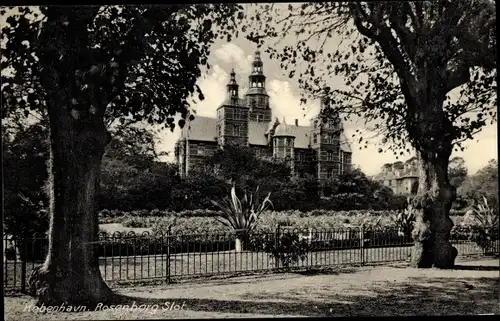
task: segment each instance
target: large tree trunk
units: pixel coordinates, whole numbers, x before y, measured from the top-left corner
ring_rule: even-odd
[[[449,213],[453,202],[456,196],[456,190],[448,181],[447,173],[449,155],[439,155],[433,152],[424,153],[420,152],[419,156],[420,160],[420,175],[418,192],[414,201],[417,212],[415,227],[412,234],[415,244],[412,254],[411,266],[421,268],[428,268],[432,267],[443,268],[452,268],[458,252],[450,243],[450,232],[453,226],[453,222],[449,217]]]
[[[97,199],[101,162],[105,147],[110,138],[101,117],[88,112],[69,111],[65,108],[48,108],[51,126],[50,189],[50,212],[49,251],[45,263],[33,271],[29,279],[30,294],[38,298],[38,304],[53,305],[63,304],[92,306],[100,302],[105,302],[112,297],[112,292],[101,277],[98,259],[95,249],[98,236]]]

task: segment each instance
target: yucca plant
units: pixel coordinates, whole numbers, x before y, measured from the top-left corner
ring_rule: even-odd
[[[238,252],[242,250],[244,240],[246,239],[246,235],[254,229],[261,214],[273,205],[270,199],[271,192],[261,201],[259,195],[259,189],[258,185],[255,192],[249,194],[245,191],[243,198],[240,200],[236,194],[236,188],[234,182],[231,191],[231,198],[225,197],[218,202],[213,200],[210,201],[221,211],[220,215],[215,217],[215,219],[226,226],[232,228],[236,232],[235,249]]]
[[[493,208],[489,206],[487,199],[483,195],[483,203],[475,205],[472,210],[467,212],[464,218],[464,222],[471,222],[472,228],[476,231],[475,238],[476,243],[487,252],[489,252],[493,246],[493,242],[498,240],[499,222],[498,212]]]
[[[401,211],[394,213],[390,214],[391,219],[398,229],[398,234],[403,236],[410,237],[416,220],[416,214],[415,209],[411,203],[410,199],[408,197],[407,202],[408,204],[406,208]]]

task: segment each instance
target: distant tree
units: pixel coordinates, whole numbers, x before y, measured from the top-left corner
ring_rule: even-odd
[[[333,177],[325,182],[325,187],[327,191],[325,196],[331,196],[332,205],[339,210],[347,210],[375,208],[377,209],[382,208],[387,209],[393,198],[393,193],[391,189],[380,184],[367,177],[361,170],[356,168]]]
[[[48,219],[46,210],[48,205],[48,195],[43,191],[48,176],[46,163],[49,155],[48,129],[42,120],[29,125],[15,124],[11,121],[2,123],[2,140],[3,156],[2,161],[3,173],[2,178],[3,196],[4,231],[17,238],[31,238],[35,232],[41,236],[46,233],[48,226]]]
[[[354,170],[341,173],[340,175],[334,177],[333,180],[335,183],[333,184],[334,188],[334,193],[356,193],[364,195],[370,195],[372,191],[371,189],[372,185],[370,179],[362,171],[358,169],[354,169]]]
[[[267,43],[266,47],[271,57],[280,60],[282,68],[288,71],[291,78],[297,78],[300,86],[304,91],[304,99],[321,95],[326,105],[324,116],[341,114],[346,118],[353,116],[364,118],[395,153],[403,153],[408,141],[421,158],[420,184],[417,196],[413,200],[417,213],[414,235],[415,244],[410,265],[422,268],[436,267],[452,268],[458,251],[448,241],[453,223],[449,217],[449,212],[456,195],[455,187],[450,184],[447,170],[450,156],[454,148],[460,148],[463,141],[472,138],[489,120],[496,121],[496,5],[493,0],[443,1],[364,2],[326,2],[289,5],[289,11],[281,7],[263,6],[241,27],[247,29],[248,39],[264,44],[266,38],[296,36],[296,40],[282,49],[275,42]],[[331,88],[331,74],[345,78],[345,88]],[[276,27],[275,21],[283,22]]]
[[[221,186],[213,179],[215,177],[229,184],[234,181],[238,195],[243,195],[244,191],[254,190],[258,186],[263,196],[270,192],[274,210],[300,209],[305,210],[319,207],[319,188],[317,179],[313,176],[306,173],[301,177],[296,177],[292,175],[291,169],[285,160],[271,157],[258,157],[251,148],[235,145],[229,145],[217,150],[212,155],[206,158],[203,164],[197,167],[197,173],[191,172],[188,178],[193,179],[200,185],[207,185],[203,180],[203,176],[217,186]],[[228,194],[231,185],[227,185],[223,193],[218,195],[211,192],[204,192],[204,195],[212,195],[216,198]],[[205,196],[199,195],[200,199],[205,199]]]
[[[167,209],[170,205],[172,188],[180,181],[174,164],[163,163],[159,161],[160,153],[157,152],[155,131],[140,124],[120,124],[110,130],[113,137],[106,147],[101,168],[101,178],[99,196],[99,208],[118,209],[127,211],[141,209]]]
[[[395,196],[392,189],[377,182],[372,182],[373,203],[373,207],[380,210],[387,209],[395,209],[396,205],[394,204],[394,200]]]
[[[466,178],[468,173],[467,168],[465,164],[465,160],[461,157],[455,157],[450,160],[448,169],[448,173],[450,184],[457,188],[463,183]]]
[[[473,175],[467,177],[458,189],[459,196],[467,200],[469,205],[473,205],[476,200],[481,200],[484,195],[489,203],[490,207],[498,209],[499,205],[498,194],[499,196],[498,183],[498,160],[491,159],[486,166],[479,170]]]
[[[256,156],[255,152],[250,148],[236,145],[229,145],[221,149],[217,149],[214,154],[206,159],[205,164],[210,167],[216,169],[217,175],[224,178],[238,183],[248,180],[258,180],[272,177],[280,180],[284,179],[288,181],[291,177],[291,171],[289,166],[283,160],[271,158],[263,158]]]
[[[210,46],[217,37],[230,37],[234,30],[236,12],[241,8],[237,5],[207,4],[206,5],[74,6],[24,7],[2,9],[2,15],[8,16],[2,32],[2,66],[9,72],[2,73],[2,118],[36,109],[47,111],[50,131],[50,214],[49,253],[43,266],[35,268],[29,280],[31,294],[38,297],[38,303],[49,305],[70,304],[91,306],[111,299],[112,292],[102,279],[94,247],[98,233],[97,201],[101,160],[111,137],[105,122],[105,115],[163,124],[174,129],[174,115],[180,113],[182,117],[178,124],[182,127],[189,112],[189,100],[195,92],[203,100],[201,90],[195,85],[203,66],[208,66],[207,60]]]
[[[197,166],[191,170],[187,178],[177,185],[173,187],[173,192],[174,194],[172,203],[176,206],[175,210],[194,209],[215,209],[211,201],[226,195],[231,187],[231,183],[215,174],[211,168],[203,166]]]

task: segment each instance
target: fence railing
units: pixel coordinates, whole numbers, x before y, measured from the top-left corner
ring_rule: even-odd
[[[366,265],[409,260],[413,243],[411,235],[405,235],[397,230],[352,228],[299,230],[283,227],[279,227],[274,231],[246,233],[238,231],[232,233],[216,234],[145,233],[139,234],[130,233],[124,234],[116,233],[112,235],[101,233],[97,242],[90,245],[95,247],[103,278],[109,282],[128,282],[150,280],[163,280],[167,282],[177,278],[269,271],[282,271],[290,269],[308,270],[317,268],[354,265]],[[48,240],[44,237],[37,236],[27,239],[4,238],[4,289],[25,291],[27,279],[34,268],[44,260],[48,249]],[[498,254],[500,249],[498,237],[483,237],[475,231],[468,229],[455,229],[452,234],[452,243],[458,250],[460,256]]]

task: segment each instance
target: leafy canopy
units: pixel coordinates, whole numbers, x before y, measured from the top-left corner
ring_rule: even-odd
[[[1,15],[9,15],[6,25],[2,30],[2,63],[5,69],[2,73],[2,118],[23,110],[28,116],[29,110],[45,109],[48,102],[57,98],[68,108],[78,111],[88,109],[108,118],[125,118],[164,124],[173,130],[175,126],[174,116],[179,112],[183,118],[177,124],[182,127],[189,114],[189,99],[195,95],[201,100],[205,98],[196,83],[204,67],[209,69],[208,58],[211,43],[232,33],[240,6],[233,4],[212,4],[180,5],[99,6],[61,6],[4,8]]]
[[[364,118],[370,129],[383,136],[382,143],[396,154],[400,154],[411,145],[420,149],[431,150],[439,147],[430,135],[463,149],[462,142],[473,137],[489,120],[496,121],[496,7],[495,1],[481,0],[468,1],[334,2],[291,4],[260,5],[250,17],[248,39],[261,44],[272,58],[280,60],[282,69],[288,72],[289,77],[297,79],[305,102],[308,98],[321,96],[330,107],[325,114],[341,114],[347,119]],[[334,86],[335,81],[345,82]],[[427,122],[422,122],[422,117],[427,117]],[[359,136],[359,144],[365,139]],[[427,116],[421,113],[426,108]]]

